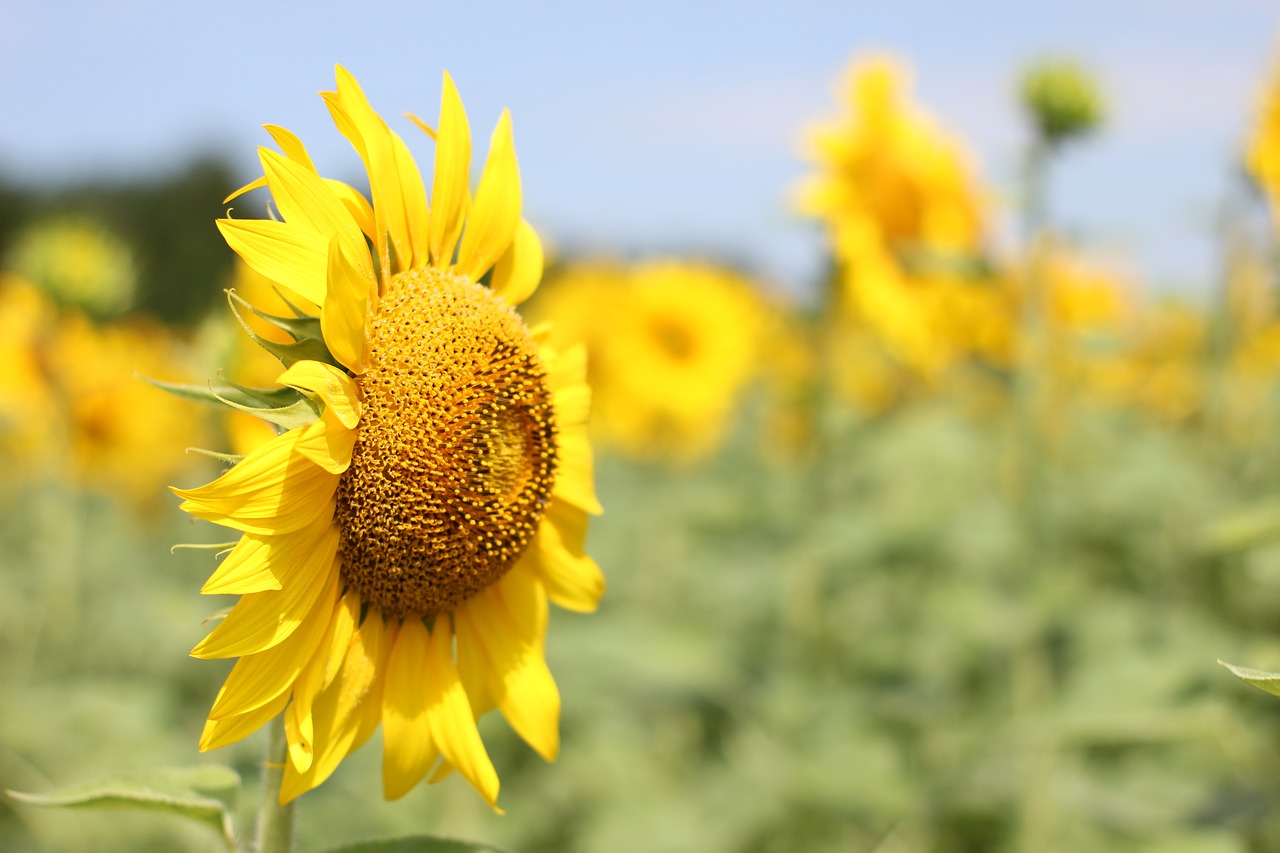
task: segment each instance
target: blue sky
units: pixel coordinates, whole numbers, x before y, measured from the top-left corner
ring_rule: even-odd
[[[138,175],[176,166],[197,151],[224,152],[247,179],[257,174],[254,146],[269,141],[259,124],[281,123],[305,139],[322,172],[355,180],[357,163],[314,92],[332,87],[334,62],[355,72],[376,107],[390,117],[409,110],[434,120],[443,67],[458,83],[477,137],[484,139],[503,105],[512,108],[529,217],[555,245],[632,252],[702,252],[745,261],[779,286],[801,291],[820,274],[822,246],[814,228],[788,212],[787,192],[806,168],[799,155],[802,127],[832,113],[834,83],[851,58],[877,50],[895,53],[913,65],[916,97],[942,124],[966,140],[986,182],[1009,198],[1023,134],[1012,96],[1017,69],[1043,53],[1074,56],[1090,64],[1105,83],[1113,107],[1106,131],[1062,160],[1053,189],[1058,219],[1102,252],[1123,257],[1142,276],[1161,285],[1202,291],[1215,269],[1209,227],[1280,36],[1280,5],[1252,0],[1005,3],[847,2],[843,3],[649,2],[180,3],[6,0],[0,14],[0,176],[26,184],[70,181],[102,175]]]

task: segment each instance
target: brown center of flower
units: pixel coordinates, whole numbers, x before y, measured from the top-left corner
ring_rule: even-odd
[[[369,324],[370,368],[355,379],[363,394],[363,410],[350,467],[339,480],[335,520],[341,530],[340,551],[344,579],[364,597],[390,616],[433,616],[451,609],[502,577],[527,547],[549,500],[556,465],[556,433],[551,397],[537,347],[519,316],[488,288],[459,276],[434,270],[405,272],[393,279]]]

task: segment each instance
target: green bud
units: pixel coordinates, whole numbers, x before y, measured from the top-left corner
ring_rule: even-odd
[[[1085,135],[1092,130],[1103,120],[1105,109],[1102,93],[1093,76],[1076,63],[1066,60],[1044,60],[1023,71],[1020,88],[1021,103],[1028,113],[1043,141],[1051,145],[1057,145],[1071,138]]]

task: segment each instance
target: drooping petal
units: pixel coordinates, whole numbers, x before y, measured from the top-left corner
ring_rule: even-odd
[[[304,620],[292,634],[278,645],[266,651],[241,657],[233,668],[217,697],[209,715],[210,719],[222,719],[250,712],[277,698],[292,687],[302,669],[314,654],[328,627],[324,619]],[[315,606],[317,613],[331,612],[337,600],[340,582],[336,561],[330,572],[329,583]]]
[[[471,144],[469,125],[462,103],[451,77],[446,70],[443,78],[439,128],[436,134],[436,153],[431,201],[433,207],[429,236],[431,261],[438,266],[446,269],[450,264],[470,205],[470,186]]]
[[[375,282],[371,271],[366,274],[350,262],[339,236],[335,235],[330,243],[328,259],[328,286],[321,314],[322,333],[328,349],[337,360],[356,374],[363,373],[366,368],[366,326],[369,310],[369,297]]]
[[[269,543],[272,537],[244,533],[240,540],[201,588],[201,594],[226,594],[241,595],[249,593],[280,589],[281,585],[268,557],[270,552]]]
[[[577,612],[594,612],[606,588],[605,578],[593,559],[584,552],[587,523],[587,513],[579,508],[560,501],[552,501],[548,507],[530,548],[522,562],[529,562],[542,580],[551,600],[560,607]]]
[[[455,612],[460,660],[462,648],[475,646],[484,658],[489,693],[514,730],[546,760],[553,761],[558,753],[560,697],[544,658],[543,647],[540,637],[525,635],[496,588],[507,582],[505,577],[498,585],[475,596]]]
[[[322,305],[327,285],[328,240],[305,226],[271,220],[219,219],[216,224],[228,244],[250,268],[313,303]]]
[[[522,202],[522,193],[512,134],[510,113],[504,110],[491,138],[489,153],[462,238],[457,267],[461,274],[476,280],[489,270],[510,245],[520,221]]]
[[[536,232],[526,221],[521,220],[510,247],[498,260],[494,268],[490,286],[510,305],[519,305],[537,290],[543,272],[544,256],[541,242]]]
[[[334,611],[328,615],[329,628],[316,653],[295,682],[292,701],[286,713],[285,721],[290,763],[297,771],[306,773],[311,767],[314,753],[315,727],[313,708],[316,698],[336,677],[346,658],[360,614],[360,599],[355,593],[349,593],[340,599]]]
[[[280,534],[293,532],[313,522],[324,513],[331,517],[338,477],[319,467],[297,451],[296,445],[303,436],[303,429],[295,429],[271,440],[256,449],[213,482],[193,489],[170,489],[184,501],[180,506],[183,511],[216,524],[257,534]]]
[[[448,619],[438,618],[432,631],[425,663],[426,716],[432,740],[446,760],[495,808],[499,789],[499,780],[482,742],[467,698],[452,658],[452,632]]]
[[[329,615],[320,611],[312,612],[328,583],[339,540],[338,527],[322,517],[318,522],[294,534],[272,537],[280,541],[271,548],[271,570],[279,579],[282,588],[244,595],[213,631],[192,650],[191,655],[201,659],[235,657],[262,652],[282,642],[310,617],[328,620]]]
[[[369,616],[351,636],[346,652],[331,682],[326,684],[311,706],[313,729],[313,750],[309,767],[301,772],[291,763],[286,768],[281,790],[281,802],[285,803],[320,784],[334,771],[342,759],[354,746],[367,704],[375,702],[377,718],[381,716],[381,697],[377,688],[381,680],[379,675],[386,660],[386,640],[388,636],[382,618],[375,613]],[[359,596],[349,592],[347,606],[355,605],[353,613],[359,614]]]
[[[440,754],[428,723],[428,703],[432,688],[427,663],[430,635],[420,619],[409,619],[402,626],[389,656],[383,694],[382,713],[384,740],[383,779],[385,797],[390,800],[398,799],[423,779]]]

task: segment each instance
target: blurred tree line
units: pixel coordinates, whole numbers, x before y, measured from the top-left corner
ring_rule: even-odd
[[[132,249],[139,270],[134,308],[153,315],[168,324],[190,326],[207,313],[230,278],[234,260],[212,222],[225,213],[221,200],[237,187],[230,165],[215,157],[202,157],[175,171],[147,181],[125,178],[79,183],[52,189],[26,187],[0,175],[0,257],[6,256],[19,234],[30,224],[55,215],[74,214],[102,222]]]

